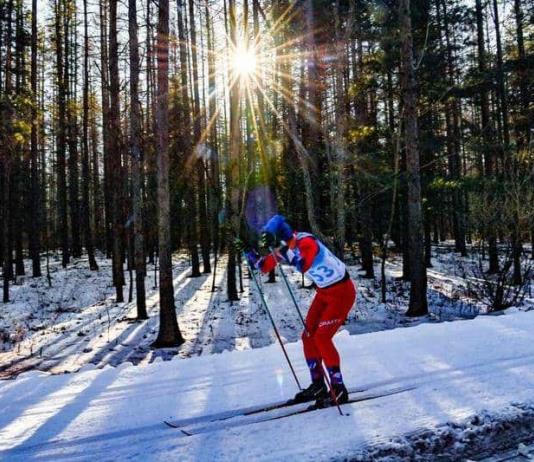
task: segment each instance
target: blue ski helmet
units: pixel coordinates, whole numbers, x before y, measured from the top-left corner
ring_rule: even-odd
[[[293,234],[293,230],[289,224],[286,221],[285,217],[281,215],[274,215],[267,223],[262,230],[264,232],[270,233],[276,236],[278,240],[288,241],[292,238]]]

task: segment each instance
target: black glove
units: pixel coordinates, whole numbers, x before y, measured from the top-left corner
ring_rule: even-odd
[[[234,246],[236,250],[239,254],[242,254],[246,249],[245,243],[238,237],[239,238],[235,238],[234,242]]]
[[[260,236],[259,243],[259,253],[264,256],[269,254],[271,253],[271,249],[276,245],[276,238],[274,234],[267,232],[262,232]]]

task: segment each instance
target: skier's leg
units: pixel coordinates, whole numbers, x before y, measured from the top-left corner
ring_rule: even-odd
[[[350,280],[326,290],[324,295],[327,302],[327,307],[323,312],[313,338],[317,348],[320,352],[328,372],[335,400],[330,394],[316,400],[316,407],[325,407],[333,405],[346,403],[349,399],[348,392],[344,384],[340,368],[340,356],[332,340],[333,336],[346,319],[355,299],[355,289],[352,282]]]
[[[310,372],[312,382],[310,386],[296,394],[294,398],[294,402],[304,402],[323,399],[327,394],[327,389],[325,385],[322,369],[322,359],[318,348],[313,340],[313,335],[308,334],[315,332],[322,313],[326,307],[325,301],[317,294],[313,301],[306,318],[306,329],[302,336],[304,353]]]
[[[323,313],[327,306],[326,302],[320,294],[317,293],[311,305],[305,320],[306,328],[302,335],[303,347],[305,357],[309,368],[312,381],[313,382],[320,380],[322,381],[323,374],[321,365],[322,359],[321,353],[316,344],[313,338],[323,314]]]
[[[336,332],[346,319],[350,310],[354,303],[356,297],[356,293],[353,282],[349,280],[343,283],[326,290],[325,298],[327,303],[326,309],[323,310],[313,337],[314,342],[328,370],[332,384],[342,384],[343,380],[340,368],[340,357],[332,339]]]

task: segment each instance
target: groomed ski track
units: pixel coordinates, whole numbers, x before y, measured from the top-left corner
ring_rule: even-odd
[[[382,452],[404,454],[401,441],[411,441],[409,435],[438,435],[445,424],[465,433],[465,421],[480,415],[505,419],[505,430],[513,432],[512,410],[523,409],[523,425],[534,405],[534,311],[495,317],[483,316],[471,321],[421,325],[411,328],[354,336],[343,332],[336,337],[344,362],[345,379],[350,386],[376,392],[397,387],[415,387],[404,392],[343,406],[350,415],[342,417],[332,408],[275,420],[219,429],[187,438],[162,424],[164,419],[192,419],[282,400],[295,394],[295,386],[276,344],[265,348],[134,367],[108,368],[53,377],[37,372],[22,374],[18,380],[0,382],[0,460],[18,461],[37,460],[178,460],[182,461],[235,460],[325,460],[357,458],[370,448],[378,454]],[[288,352],[298,365],[297,371],[303,382],[307,380],[299,343],[288,344]]]

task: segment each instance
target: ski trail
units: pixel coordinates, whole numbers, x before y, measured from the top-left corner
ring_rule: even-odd
[[[517,357],[504,358],[491,362],[456,368],[446,371],[410,376],[377,382],[368,385],[369,400],[363,396],[361,401],[342,406],[351,415],[361,406],[379,409],[394,408],[397,400],[416,400],[418,395],[432,393],[445,388],[452,381],[468,382],[493,373],[497,370],[508,371],[521,367],[534,366],[534,354]],[[5,455],[11,460],[26,460],[26,454],[37,450],[47,454],[52,454],[56,451],[62,452],[71,447],[83,446],[94,443],[113,444],[113,440],[119,441],[127,437],[141,441],[145,440],[172,441],[175,446],[177,440],[189,441],[188,436],[165,428],[162,422],[149,425],[131,426],[127,429],[94,434],[90,436],[66,440],[59,438],[33,444],[23,445],[7,451],[0,449],[0,456]],[[272,425],[279,425],[280,420],[268,420],[254,417],[250,418],[237,418],[236,421],[223,422],[212,425],[201,425],[198,429],[186,427],[185,431],[191,430],[193,440],[205,433],[213,434],[215,439],[219,433],[231,430],[230,435],[238,436],[239,427],[247,428],[247,432],[257,434],[266,425],[272,431]],[[417,418],[410,422],[410,434],[415,434],[425,429],[431,428],[440,423],[431,414]],[[390,436],[376,436],[352,447],[352,451],[367,447],[388,444]],[[460,408],[454,412],[455,418],[461,419],[472,415],[472,408]],[[287,417],[297,421],[293,424],[298,427],[305,426],[308,413]],[[328,408],[314,412],[316,420],[334,410]],[[81,392],[87,384],[73,382],[71,389],[74,393],[78,388]],[[189,419],[189,423],[202,424],[201,417]],[[13,430],[24,428],[24,421],[19,421]],[[67,403],[58,402],[58,408]],[[226,413],[213,414],[218,417]],[[341,418],[335,412],[335,419]],[[70,394],[61,399],[69,399]],[[1,435],[6,436],[6,428]],[[31,419],[31,413],[26,418]],[[371,422],[366,423],[370,425],[375,425]],[[283,418],[283,409],[280,413]]]
[[[491,416],[502,416],[499,425],[513,424],[515,416],[534,414],[534,406],[529,407],[534,391],[534,352],[530,335],[534,327],[534,313],[516,313],[497,317],[482,316],[472,321],[421,325],[413,328],[355,336],[341,334],[337,342],[345,362],[345,381],[349,387],[366,387],[373,393],[405,386],[416,388],[399,394],[346,405],[348,416],[340,417],[335,410],[312,412],[268,422],[248,422],[242,426],[227,427],[185,438],[161,424],[165,418],[196,419],[290,397],[295,390],[288,371],[276,374],[282,359],[276,345],[248,351],[237,351],[133,368],[109,368],[68,375],[40,377],[38,373],[27,374],[14,381],[0,383],[0,444],[3,450],[0,458],[12,461],[37,459],[60,460],[108,460],[111,453],[116,460],[140,459],[157,455],[158,460],[238,460],[326,460],[346,458],[370,446],[395,450],[398,441],[401,448],[417,448],[419,435],[411,447],[401,439],[420,430],[427,445],[445,426],[458,435],[458,441],[469,436],[470,426],[462,426],[463,419],[479,416],[481,433],[491,422]],[[290,355],[300,355],[300,344],[289,344]],[[296,372],[305,376],[305,366],[301,360]]]
[[[77,320],[51,325],[41,345],[37,344],[30,352],[24,355],[9,353],[2,354],[4,366],[0,367],[0,378],[9,378],[33,369],[55,373],[71,372],[81,369],[101,368],[108,364],[114,366],[124,363],[145,364],[152,362],[158,356],[168,359],[175,355],[183,358],[202,354],[219,353],[226,350],[242,350],[266,346],[276,341],[269,321],[259,301],[258,295],[247,277],[247,270],[243,272],[244,291],[237,302],[229,303],[224,289],[226,278],[226,257],[219,258],[215,283],[216,291],[211,292],[213,274],[202,275],[198,278],[189,278],[189,262],[181,257],[173,263],[175,299],[179,324],[186,343],[178,349],[151,350],[150,343],[155,337],[159,323],[159,292],[153,287],[147,290],[147,311],[150,319],[140,322],[135,321],[135,300],[131,303],[116,304],[111,297],[83,309]],[[283,337],[288,341],[297,341],[301,335],[300,321],[282,285],[279,280],[277,284],[261,283],[273,315]],[[306,293],[302,308],[307,309],[309,293]],[[24,342],[36,341],[33,337]],[[152,278],[147,277],[147,287]],[[294,274],[290,270],[290,277],[294,279]]]
[[[223,299],[225,296],[224,286],[226,278],[226,257],[218,258],[215,281],[215,289],[212,293],[213,278],[213,274],[202,275],[189,293],[183,292],[182,295],[178,295],[177,302],[181,304],[181,308],[178,311],[178,321],[183,335],[186,342],[180,348],[178,353],[181,358],[202,354],[204,346],[214,341],[213,323],[216,316],[225,317],[221,311],[224,307],[224,303]],[[216,269],[213,261],[212,270]]]
[[[394,379],[362,384],[348,391],[354,398],[371,399],[377,399],[397,393],[416,389],[425,386],[441,383],[445,383],[453,379],[461,379],[468,380],[469,376],[482,376],[493,373],[496,368],[510,369],[534,364],[534,354],[505,358],[493,361],[470,365],[465,367],[433,372],[425,374],[415,375]],[[284,402],[268,403],[232,410],[223,411],[218,413],[174,421],[168,418],[176,426],[194,434],[199,433],[198,429],[190,427],[200,424],[205,424],[200,432],[225,429],[225,422],[219,423],[211,428],[210,423],[238,418],[236,425],[229,423],[227,427],[239,426],[251,423],[258,423],[266,419],[259,418],[257,422],[253,418],[245,419],[249,413],[255,413],[263,408],[279,406]],[[266,411],[266,413],[278,413],[283,417],[287,409],[283,408],[275,411]],[[305,403],[300,405],[294,405],[300,410],[304,409],[311,403]]]
[[[180,436],[194,436],[200,434],[232,429],[255,424],[260,424],[277,420],[299,416],[308,412],[328,412],[337,411],[335,407],[331,407],[322,409],[309,407],[314,404],[308,402],[294,405],[290,409],[286,408],[282,408],[250,415],[246,413],[209,421],[199,426],[193,424],[183,425],[174,422],[164,421],[165,424],[179,431]],[[413,387],[397,387],[381,391],[359,392],[353,392],[349,402],[340,406],[346,411],[352,405],[366,401],[375,400],[413,390]]]

